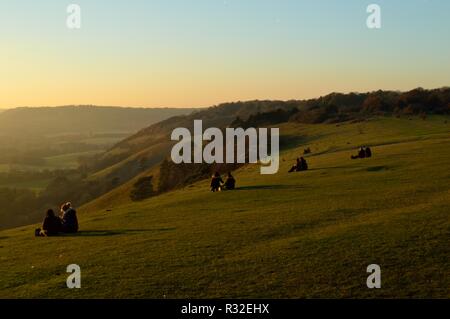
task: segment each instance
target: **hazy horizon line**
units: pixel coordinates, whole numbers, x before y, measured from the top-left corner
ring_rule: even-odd
[[[416,87],[406,90],[396,89],[398,90],[388,89],[377,89],[366,91],[332,91],[326,94],[311,97],[283,99],[275,98],[261,98],[241,100],[240,99],[217,103],[213,103],[206,106],[138,106],[116,105],[79,104],[48,105],[38,105],[32,106],[28,105],[24,106],[6,107],[0,107],[0,110],[3,111],[24,108],[51,108],[74,107],[87,107],[110,108],[121,108],[144,109],[204,109],[225,104],[229,104],[242,102],[261,101],[304,101],[318,99],[333,94],[366,94],[380,91],[389,92],[408,92],[415,89],[434,90],[450,88],[450,86],[445,85],[441,86],[429,88],[421,86]]]

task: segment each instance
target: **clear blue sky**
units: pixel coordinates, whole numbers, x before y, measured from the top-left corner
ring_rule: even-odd
[[[255,99],[288,99],[313,97],[333,91],[363,91],[379,89],[409,89],[419,86],[430,88],[450,85],[450,0],[341,0],[134,0],[130,1],[118,0],[16,0],[0,2],[0,108],[27,105],[91,104],[143,106],[206,106],[225,101]],[[370,31],[366,26],[366,6],[372,3],[380,4],[382,11],[382,29]],[[78,3],[82,10],[82,29],[69,31],[64,23],[67,17],[66,8],[71,3]]]

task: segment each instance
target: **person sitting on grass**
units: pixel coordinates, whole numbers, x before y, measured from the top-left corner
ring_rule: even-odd
[[[296,164],[292,166],[290,170],[289,169],[289,173],[293,172],[298,171],[298,166],[299,168],[301,164],[300,162],[300,158],[297,158],[296,160]]]
[[[76,233],[78,230],[78,222],[76,212],[69,201],[61,206],[62,220],[62,232],[67,233]]]
[[[372,152],[370,148],[371,147],[363,147],[365,146],[361,147],[358,153],[358,155],[353,155],[352,154],[351,159],[361,159],[368,158],[372,157]]]
[[[235,179],[232,175],[231,172],[228,172],[228,175],[224,185],[224,188],[227,190],[234,190],[235,188],[235,183],[236,183]]]
[[[214,192],[221,191],[222,184],[224,183],[219,173],[217,172],[216,171],[211,180],[211,191]]]
[[[308,165],[304,157],[299,157],[301,158],[297,158],[296,163],[289,171],[289,173],[294,172],[304,171],[308,170]]]
[[[301,166],[300,167],[300,171],[304,171],[308,170],[308,165],[306,160],[302,157],[300,159]]]
[[[35,235],[44,237],[47,236],[54,236],[58,235],[61,231],[62,226],[61,221],[61,219],[55,215],[54,211],[52,209],[48,209],[46,215],[46,216],[43,222],[42,229],[38,228],[35,232]]]
[[[361,147],[359,153],[358,152],[358,157],[362,159],[366,157],[366,153],[364,147]]]

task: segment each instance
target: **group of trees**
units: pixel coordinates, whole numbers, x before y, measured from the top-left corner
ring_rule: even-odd
[[[450,114],[450,88],[445,88],[430,90],[418,88],[407,92],[379,91],[367,93],[351,93],[347,94],[335,93],[322,97],[305,101],[289,102],[278,102],[279,108],[268,112],[259,112],[250,116],[245,121],[238,117],[232,122],[232,126],[253,127],[276,124],[289,121],[303,123],[326,123],[341,122],[353,119],[360,119],[375,115],[394,115],[398,116],[407,115],[418,115],[423,117],[427,114]],[[284,103],[289,103],[287,108]]]

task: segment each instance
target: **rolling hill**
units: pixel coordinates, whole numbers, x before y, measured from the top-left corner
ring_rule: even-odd
[[[118,142],[147,126],[173,116],[192,113],[193,109],[173,109],[167,108],[155,109],[87,106],[66,106],[58,107],[16,108],[0,112],[0,229],[19,226],[35,222],[41,219],[41,211],[46,207],[54,205],[61,201],[57,191],[61,188],[58,182],[62,176],[71,179],[73,187],[85,174],[80,166],[85,162],[90,162]],[[94,199],[96,192],[86,195],[87,188],[83,184],[80,188],[81,197],[74,198],[79,204]],[[69,189],[71,196],[73,196],[73,189]]]
[[[163,108],[159,109],[85,106],[63,106],[61,107],[25,107],[6,110],[0,113],[0,172],[7,172],[11,170],[32,170],[73,169],[79,166],[79,158],[101,153],[113,145],[143,128],[171,117],[191,113],[194,109],[183,109]]]
[[[402,118],[414,116],[419,116],[423,119],[432,114],[450,114],[450,88],[444,88],[426,90],[419,88],[407,92],[381,91],[362,93],[333,93],[319,98],[308,100],[274,101],[254,101],[227,103],[205,109],[198,110],[190,114],[176,116],[151,125],[105,149],[114,139],[119,140],[120,136],[100,133],[86,136],[57,134],[53,138],[59,141],[58,150],[40,150],[37,154],[45,154],[44,158],[29,156],[8,158],[16,163],[24,162],[38,168],[69,168],[73,170],[50,178],[45,178],[46,184],[42,183],[42,178],[36,178],[36,183],[29,187],[43,191],[37,197],[30,193],[26,195],[28,206],[21,205],[18,201],[24,202],[23,197],[9,190],[0,193],[0,201],[12,204],[12,208],[0,213],[0,229],[38,221],[45,207],[57,206],[63,201],[69,199],[78,206],[102,202],[108,207],[125,199],[140,200],[188,185],[208,177],[217,168],[210,165],[175,165],[167,160],[173,143],[169,138],[173,128],[184,127],[191,129],[195,119],[203,120],[204,127],[263,127],[285,123],[308,124],[355,122],[363,121],[374,116],[394,116]],[[111,116],[102,119],[97,108],[83,107],[77,108],[69,107],[66,111],[82,113],[72,118],[78,118],[81,126],[98,121],[98,130],[110,117],[112,125],[121,118],[117,114],[125,111],[114,109]],[[280,142],[284,148],[296,143],[301,138],[294,134],[287,136],[283,136]],[[234,170],[237,166],[219,167],[221,171]],[[14,185],[26,185],[21,181],[16,181]],[[12,196],[19,200],[7,200]],[[131,110],[139,113],[143,110]],[[86,117],[86,124],[82,119]]]
[[[113,205],[105,207],[108,199],[98,199],[79,210],[81,231],[78,235],[53,238],[33,238],[35,225],[0,231],[0,298],[43,298],[266,298],[357,298],[446,298],[450,297],[450,249],[448,243],[450,232],[449,208],[450,204],[450,125],[448,116],[430,116],[425,120],[413,116],[400,118],[380,116],[361,121],[315,124],[289,122],[279,125],[282,136],[295,136],[282,152],[280,172],[275,175],[260,176],[258,165],[247,165],[235,171],[238,190],[211,194],[206,180],[139,202],[131,202],[128,196],[119,196],[128,188],[109,195]],[[374,262],[382,268],[382,289],[369,290],[366,286],[366,267]],[[80,265],[82,273],[82,289],[66,289],[66,266],[73,263]],[[307,172],[288,174],[288,169],[307,146],[313,151],[307,157],[310,168]],[[371,145],[374,155],[371,159],[349,160],[360,145]]]
[[[13,136],[50,136],[70,134],[79,134],[100,133],[123,132],[128,133],[137,131],[143,128],[171,117],[175,116],[188,114],[195,110],[191,108],[182,109],[178,108],[145,108],[90,106],[61,106],[59,107],[23,107],[6,110],[0,113],[0,135]]]
[[[286,123],[311,124],[353,122],[363,121],[375,115],[383,115],[409,118],[415,115],[424,119],[429,114],[450,114],[450,88],[444,88],[429,90],[419,88],[406,92],[382,91],[349,94],[333,93],[316,99],[283,101],[254,101],[226,103],[195,112],[189,115],[173,117],[145,128],[120,142],[99,156],[90,165],[90,181],[108,185],[113,181],[119,181],[120,186],[101,197],[99,201],[111,206],[120,199],[129,198],[134,186],[145,178],[150,178],[153,196],[165,191],[179,187],[209,176],[215,168],[211,166],[193,165],[182,167],[161,161],[169,156],[170,150],[174,143],[170,139],[172,130],[179,127],[185,127],[192,131],[194,120],[203,120],[203,127],[217,127],[223,129],[227,127],[264,127]],[[281,136],[281,147],[288,147],[302,137],[293,134]],[[177,174],[185,177],[175,181]],[[219,168],[223,172],[232,168]],[[176,172],[176,174],[168,174],[167,170]]]

